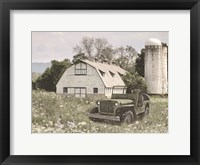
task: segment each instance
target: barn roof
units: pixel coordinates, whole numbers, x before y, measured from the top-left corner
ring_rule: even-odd
[[[126,71],[120,67],[116,65],[112,64],[96,62],[87,60],[80,60],[85,63],[86,63],[91,66],[95,68],[100,77],[104,83],[106,87],[121,86],[125,86],[125,85],[120,75],[120,74],[123,75],[128,71]]]

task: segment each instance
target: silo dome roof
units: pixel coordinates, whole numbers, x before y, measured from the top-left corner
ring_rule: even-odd
[[[151,38],[147,40],[145,44],[145,46],[154,45],[162,46],[161,45],[161,41],[157,39],[153,38]]]

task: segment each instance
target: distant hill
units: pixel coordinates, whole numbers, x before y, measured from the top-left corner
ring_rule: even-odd
[[[32,63],[32,72],[38,73],[42,73],[47,69],[45,68],[51,67],[51,63]]]

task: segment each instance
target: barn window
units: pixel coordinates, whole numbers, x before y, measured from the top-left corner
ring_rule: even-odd
[[[100,70],[99,71],[102,77],[106,76],[105,75],[105,72],[104,72]]]
[[[80,97],[85,98],[86,96],[86,88],[84,87],[79,87],[75,88],[75,97]]]
[[[122,74],[118,72],[119,76],[122,77],[123,77],[123,74]]]
[[[98,88],[93,88],[93,93],[98,93]]]
[[[66,87],[63,88],[63,93],[68,93],[68,88]]]
[[[112,77],[116,76],[115,75],[113,72],[109,71]]]
[[[79,63],[75,65],[75,75],[86,75],[87,73],[87,67],[85,63]]]

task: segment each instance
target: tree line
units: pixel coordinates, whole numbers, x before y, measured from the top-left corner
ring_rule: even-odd
[[[109,63],[113,62],[117,65],[121,67],[131,73],[134,73],[135,71],[135,59],[136,59],[138,55],[135,49],[131,46],[130,45],[122,46],[115,48],[110,44],[106,38],[99,38],[87,37],[83,37],[80,42],[80,43],[76,45],[73,49],[73,51],[75,54],[73,58],[73,62],[75,62],[77,60],[84,59],[88,59],[96,61],[101,62],[105,61]]]
[[[141,50],[141,52],[139,55],[136,51],[132,46],[128,45],[126,47],[120,46],[122,47],[115,48],[109,43],[107,39],[103,38],[83,37],[79,44],[75,45],[73,49],[74,54],[72,62],[68,59],[64,59],[64,60],[59,62],[55,60],[51,61],[51,68],[47,68],[44,73],[40,76],[34,81],[32,81],[32,89],[38,89],[36,88],[43,89],[49,91],[56,91],[56,85],[58,81],[67,67],[68,67],[79,60],[89,59],[98,62],[103,62],[114,63],[129,72],[124,76],[122,77],[126,85],[130,88],[139,87],[145,90],[147,89],[144,79],[144,50]]]

